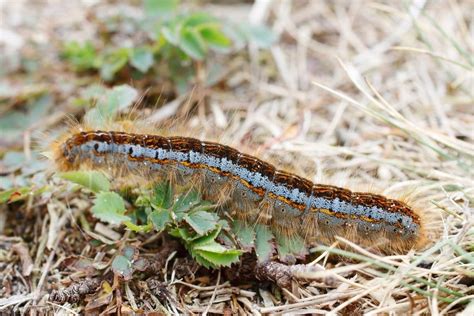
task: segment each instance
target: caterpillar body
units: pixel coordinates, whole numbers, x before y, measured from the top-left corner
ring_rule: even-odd
[[[279,170],[272,165],[253,156],[242,153],[231,147],[217,143],[204,141],[188,137],[166,137],[157,135],[128,133],[120,131],[103,131],[98,130],[77,132],[57,144],[54,151],[54,159],[59,170],[64,171],[86,168],[98,169],[121,170],[121,176],[137,174],[141,175],[145,174],[154,179],[166,178],[181,184],[192,182],[209,199],[225,205],[234,218],[270,226],[272,230],[287,237],[298,236],[304,239],[307,244],[334,242],[336,236],[341,236],[364,246],[375,247],[387,253],[396,253],[405,252],[412,248],[419,248],[426,243],[425,224],[420,214],[403,202],[376,194],[352,191],[335,186],[316,184],[295,174]]]

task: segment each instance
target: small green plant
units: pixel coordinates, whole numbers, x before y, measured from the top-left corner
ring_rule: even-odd
[[[125,202],[122,196],[115,192],[109,191],[110,183],[102,173],[95,171],[76,171],[61,173],[60,177],[81,185],[95,193],[94,205],[91,210],[94,217],[111,224],[123,224],[129,229],[137,233],[155,231],[166,231],[171,235],[180,239],[194,259],[200,264],[209,268],[216,268],[222,266],[227,266],[238,261],[242,251],[235,246],[224,245],[217,240],[224,236],[221,229],[226,225],[213,210],[213,205],[209,202],[201,199],[200,195],[194,190],[187,190],[183,192],[174,192],[169,182],[163,182],[154,186],[149,190],[142,191],[132,203],[134,207],[128,212],[125,207]],[[126,251],[115,259],[113,263],[119,267],[132,267],[126,262],[132,262],[133,255]],[[118,268],[123,275],[131,275],[132,271],[122,268]]]
[[[93,69],[100,67],[101,60],[98,58],[97,53],[91,42],[86,42],[83,44],[73,41],[74,42],[69,42],[64,45],[62,53],[62,56],[67,60],[74,66],[77,71],[85,71]]]
[[[155,74],[164,79],[169,78],[177,85],[178,89],[185,88],[196,75],[196,62],[204,63],[209,56],[211,51],[222,53],[228,53],[250,41],[261,47],[269,47],[275,39],[273,33],[263,26],[242,26],[223,21],[204,12],[180,12],[177,0],[143,0],[144,18],[131,21],[136,33],[145,33],[141,41],[128,47],[115,47],[110,43],[105,42],[100,45],[103,49],[99,50],[90,42],[81,43],[75,42],[65,43],[62,53],[62,57],[71,63],[75,71],[98,71],[103,79],[107,81],[116,80],[119,72],[127,69],[132,77],[141,78],[146,74]],[[112,31],[105,38],[112,37]]]
[[[130,246],[125,246],[114,259],[112,262],[112,269],[116,275],[118,275],[126,281],[131,280],[132,276],[135,271],[145,271],[147,267],[148,263],[144,258],[140,258],[138,249],[134,247]]]

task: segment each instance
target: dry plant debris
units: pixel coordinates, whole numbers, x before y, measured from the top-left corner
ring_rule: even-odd
[[[38,159],[34,143],[70,115],[80,117],[84,112],[84,95],[88,87],[102,82],[96,74],[75,74],[59,55],[62,43],[69,39],[97,42],[104,26],[116,26],[114,41],[126,45],[134,41],[125,24],[116,23],[139,14],[135,1],[4,1],[0,3],[0,136],[0,312],[40,314],[53,311],[59,314],[156,312],[166,314],[324,314],[397,314],[470,315],[474,313],[474,167],[473,3],[459,0],[394,2],[390,1],[232,1],[229,5],[205,0],[200,6],[213,14],[239,22],[267,23],[279,39],[268,50],[253,46],[229,56],[217,56],[211,61],[224,60],[221,76],[213,85],[197,84],[194,89],[179,95],[170,83],[157,83],[154,79],[121,77],[116,84],[130,83],[143,97],[140,108],[158,124],[169,125],[169,121],[181,117],[186,128],[200,131],[199,138],[219,138],[259,154],[317,182],[363,187],[394,195],[408,193],[421,207],[441,216],[432,246],[423,251],[393,256],[380,256],[340,238],[338,244],[313,248],[315,268],[297,272],[298,281],[288,279],[288,271],[272,274],[279,283],[231,280],[225,271],[211,271],[197,266],[178,245],[169,244],[169,236],[131,233],[122,228],[100,225],[90,214],[91,202],[88,195],[74,190],[45,169],[47,162]],[[150,265],[145,269],[135,269],[129,282],[118,276],[111,267],[112,261],[126,245],[132,245]],[[198,75],[206,78],[206,64],[197,63]],[[266,270],[280,267],[274,262]]]

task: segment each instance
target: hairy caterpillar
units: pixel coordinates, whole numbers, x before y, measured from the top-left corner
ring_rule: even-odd
[[[76,131],[55,144],[53,158],[59,170],[64,171],[86,168],[111,170],[123,176],[134,175],[147,175],[152,179],[167,178],[179,184],[194,183],[208,199],[213,200],[226,207],[232,217],[251,223],[258,223],[269,225],[272,230],[286,237],[298,236],[304,239],[306,244],[334,242],[336,236],[341,236],[364,246],[375,247],[386,253],[396,253],[405,252],[412,248],[419,248],[426,243],[426,224],[422,216],[404,202],[371,193],[353,192],[347,189],[328,185],[317,184],[291,173],[279,170],[272,165],[250,155],[244,154],[233,148],[217,143],[203,141],[187,137],[169,137],[147,134],[138,134],[119,131]]]

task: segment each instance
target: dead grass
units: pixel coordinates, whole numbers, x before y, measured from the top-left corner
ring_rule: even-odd
[[[338,281],[331,286],[321,282],[294,283],[292,290],[275,291],[267,286],[247,288],[230,284],[216,273],[186,281],[175,276],[171,259],[166,266],[172,277],[168,282],[175,304],[161,301],[151,294],[147,297],[136,287],[127,287],[120,300],[146,310],[155,308],[171,314],[194,313],[311,314],[413,314],[449,315],[463,312],[465,316],[474,313],[474,226],[474,167],[473,36],[472,5],[467,1],[407,1],[403,2],[339,1],[260,1],[252,5],[236,4],[230,12],[228,6],[214,4],[207,7],[218,15],[236,11],[250,16],[254,23],[268,21],[281,40],[268,52],[249,47],[247,57],[237,56],[228,62],[227,89],[211,88],[196,112],[188,121],[190,128],[203,125],[201,137],[228,139],[232,143],[247,146],[264,158],[272,159],[315,181],[369,188],[394,196],[410,196],[422,211],[439,216],[430,236],[433,243],[423,251],[394,256],[378,256],[346,240],[338,240],[347,250],[324,246],[316,248],[319,257],[313,262],[327,268],[322,276],[320,272],[305,277],[316,280],[328,276]],[[58,185],[48,196],[31,197],[23,204],[0,205],[0,221],[25,227],[3,227],[0,238],[0,277],[4,287],[0,292],[0,311],[53,309],[59,314],[79,313],[82,306],[68,303],[61,306],[47,302],[47,293],[58,284],[66,285],[76,278],[86,275],[82,269],[66,273],[63,267],[72,254],[86,259],[90,254],[96,254],[95,263],[99,265],[109,249],[102,248],[97,253],[84,240],[92,237],[115,244],[99,232],[92,236],[87,232],[71,232],[71,227],[87,226],[86,211],[91,203],[76,194],[65,194]],[[1,49],[14,51],[8,58],[31,53],[30,39],[45,52],[39,63],[51,68],[43,77],[28,83],[14,72],[1,80],[2,85],[19,89],[9,99],[13,99],[40,83],[55,92],[57,104],[65,110],[79,80],[72,79],[73,87],[66,87],[65,81],[73,76],[62,71],[52,58],[55,49],[44,44],[69,34],[94,37],[94,26],[87,23],[85,12],[95,9],[74,1],[67,12],[76,12],[69,20],[55,19],[63,13],[63,2],[34,3],[14,1],[2,3],[2,30],[13,36]],[[181,99],[157,109],[152,118],[159,123],[180,112],[186,103]],[[26,245],[29,251],[10,249],[11,245]],[[329,260],[332,253],[342,260]],[[80,22],[85,28],[74,28]]]

